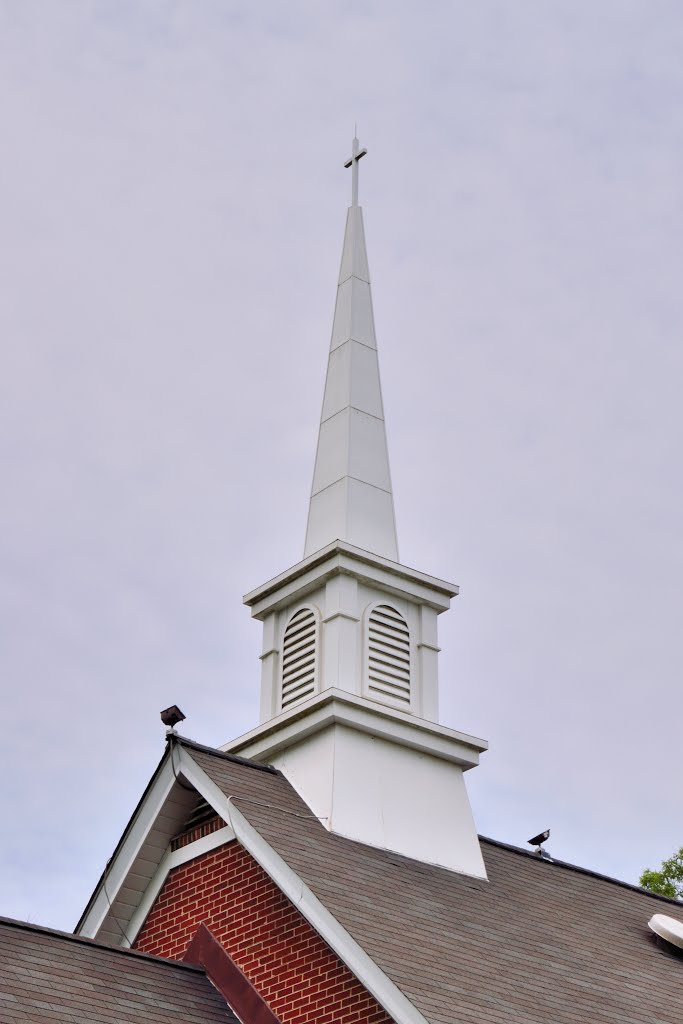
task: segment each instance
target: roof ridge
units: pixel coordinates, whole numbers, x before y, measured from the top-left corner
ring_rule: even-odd
[[[496,847],[504,849],[537,862],[551,865],[599,879],[616,885],[683,909],[683,901],[655,893],[640,886],[573,863],[560,860],[549,855],[542,857],[535,853],[505,842],[481,835],[479,835],[480,842],[484,842]]]
[[[178,743],[183,746],[203,752],[237,764],[270,774],[277,775],[282,775],[281,771],[271,765],[259,763],[249,759],[224,751],[219,748],[211,747],[177,734],[169,734],[169,739]]]
[[[163,966],[178,967],[184,969],[191,969],[201,973],[205,973],[202,967],[169,958],[151,954],[132,948],[112,945],[81,935],[25,921],[0,916],[0,927],[4,926],[42,934],[65,940],[90,946],[100,951],[118,953],[151,961]]]

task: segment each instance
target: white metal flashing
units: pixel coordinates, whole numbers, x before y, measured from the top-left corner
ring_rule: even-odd
[[[276,885],[393,1019],[398,1024],[428,1024],[427,1020],[324,906],[304,882],[245,818],[231,797],[227,797],[196,763],[187,749],[181,748],[181,769],[184,776],[230,825],[238,841],[266,872]]]

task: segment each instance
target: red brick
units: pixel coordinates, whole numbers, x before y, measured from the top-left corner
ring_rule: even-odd
[[[170,873],[137,939],[136,949],[180,960],[200,923],[206,924],[284,1024],[393,1024],[388,1015],[244,849],[234,842],[177,867]]]

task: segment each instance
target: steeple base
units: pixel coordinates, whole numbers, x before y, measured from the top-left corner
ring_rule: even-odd
[[[486,874],[462,772],[476,765],[486,742],[401,712],[378,707],[374,702],[331,688],[225,746],[226,751],[278,767],[327,829],[354,840],[463,873],[485,878]]]

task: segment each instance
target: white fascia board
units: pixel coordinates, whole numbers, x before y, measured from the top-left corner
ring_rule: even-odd
[[[136,816],[122,845],[116,856],[104,873],[98,887],[97,894],[86,916],[78,929],[78,934],[90,938],[96,936],[116,898],[175,782],[175,775],[170,757],[159,771],[158,777],[150,789]]]
[[[430,1024],[427,1020],[324,906],[304,882],[253,827],[236,806],[231,797],[227,797],[194,761],[187,749],[181,748],[181,763],[183,775],[230,825],[238,841],[259,864],[275,884],[297,909],[397,1024]]]
[[[263,762],[281,750],[333,724],[341,724],[353,729],[383,738],[399,745],[457,764],[465,770],[479,765],[479,754],[489,749],[485,740],[424,720],[397,710],[379,706],[371,701],[335,688],[330,688],[271,720],[224,746],[223,750]]]
[[[235,839],[235,833],[228,825],[212,833],[174,851],[167,851],[161,861],[126,929],[127,941],[122,941],[122,945],[129,946],[134,942],[148,915],[170,871],[177,867],[194,859]]]
[[[251,607],[253,617],[260,618],[289,601],[294,594],[300,594],[321,585],[332,575],[345,572],[380,586],[389,592],[399,595],[408,595],[440,612],[447,610],[450,605],[450,599],[458,594],[459,589],[456,585],[446,582],[344,542],[336,541],[322,549],[260,587],[247,594],[243,599],[244,603]]]

